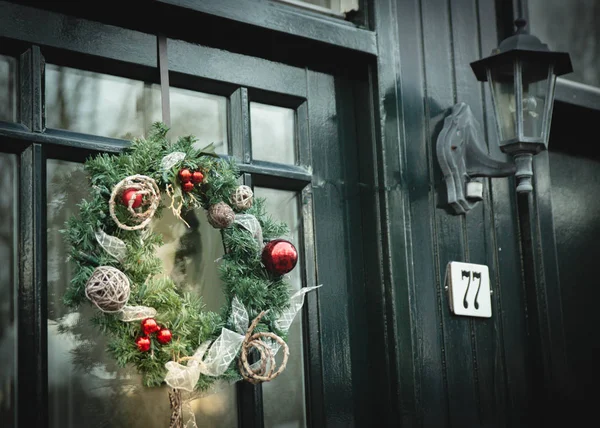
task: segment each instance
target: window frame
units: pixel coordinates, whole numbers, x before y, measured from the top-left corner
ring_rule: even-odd
[[[59,30],[64,17],[54,12],[46,12],[45,25],[39,26],[35,16],[38,12],[14,4],[10,9],[30,23],[9,28],[2,34],[10,51],[23,52],[18,58],[20,114],[16,122],[0,122],[0,138],[2,150],[20,154],[20,182],[31,183],[20,188],[19,219],[19,275],[18,328],[21,333],[18,344],[19,351],[17,406],[19,426],[48,426],[47,348],[46,229],[46,161],[51,158],[82,162],[89,156],[100,152],[117,153],[129,145],[129,141],[59,129],[45,128],[45,61],[97,72],[107,72],[124,77],[156,82],[158,57],[155,51],[157,36],[77,18],[77,34],[65,34]],[[262,186],[297,191],[302,201],[303,266],[301,266],[304,286],[316,285],[316,279],[311,186],[312,174],[305,166],[311,164],[310,137],[307,124],[309,115],[306,70],[282,64],[276,64],[279,78],[272,79],[274,64],[264,59],[232,53],[168,38],[171,86],[228,96],[228,132],[232,156],[240,159],[243,182],[251,186]],[[250,99],[296,110],[298,165],[290,165],[253,161],[247,156],[250,152],[250,129],[249,116]],[[308,295],[304,310],[305,382],[311,386],[306,395],[306,422],[316,427],[324,420],[321,369],[319,302],[315,296]],[[240,427],[263,427],[261,386],[241,383],[238,388]],[[103,45],[91,46],[86,42],[98,34],[103,34]],[[256,73],[236,73],[240,66]],[[219,61],[219,67],[210,67],[212,60]],[[222,69],[232,71],[223,77]],[[33,404],[37,412],[30,412]]]
[[[377,55],[377,44],[375,32],[371,31],[366,11],[366,0],[359,0],[359,9],[361,13],[355,22],[346,21],[339,18],[345,16],[319,6],[292,4],[277,0],[267,0],[263,7],[257,8],[255,0],[205,0],[201,1],[189,0],[156,0],[166,6],[178,6],[189,10],[213,15],[297,36],[316,41],[322,40],[333,45],[372,55]]]

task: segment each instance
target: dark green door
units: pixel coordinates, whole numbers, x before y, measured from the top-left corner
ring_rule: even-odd
[[[19,281],[13,281],[11,272],[2,277],[2,293],[19,290],[16,321],[19,331],[28,332],[8,344],[16,349],[19,366],[9,378],[14,399],[6,413],[18,415],[18,426],[54,427],[107,426],[167,426],[168,401],[165,389],[142,391],[133,372],[118,369],[105,354],[101,336],[87,324],[90,311],[67,312],[60,299],[71,274],[60,229],[87,192],[80,162],[93,153],[120,151],[130,137],[144,133],[153,121],[165,119],[161,114],[164,105],[158,73],[157,35],[5,3],[0,23],[6,43],[0,46],[12,82],[22,82],[12,101],[21,107],[19,115],[0,105],[7,113],[0,116],[0,149],[6,195],[12,189],[20,195],[20,206],[2,200],[3,236],[3,250],[14,256],[19,249]],[[362,353],[351,354],[351,323],[356,323],[350,290],[361,287],[362,270],[358,248],[360,213],[356,196],[348,193],[357,183],[352,91],[342,90],[352,83],[329,74],[174,39],[167,39],[171,136],[195,134],[202,143],[216,142],[219,154],[236,157],[243,172],[243,181],[268,200],[268,210],[290,225],[302,258],[291,278],[295,288],[323,284],[319,291],[308,293],[303,313],[290,331],[291,363],[278,381],[260,386],[236,384],[192,403],[199,427],[297,427],[353,424],[360,388],[352,390],[352,365]],[[218,306],[221,301],[214,266],[220,250],[218,239],[206,229],[203,213],[192,213],[188,219],[192,230],[179,230],[165,218],[156,224],[167,239],[160,251],[168,273],[182,281],[198,285],[193,291],[203,294],[208,305]],[[20,223],[19,238],[13,238],[15,212]],[[11,310],[0,312],[1,319],[13,316]],[[67,334],[60,325],[73,327]]]

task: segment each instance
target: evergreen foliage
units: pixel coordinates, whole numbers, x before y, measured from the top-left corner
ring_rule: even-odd
[[[98,312],[92,320],[100,331],[109,337],[108,350],[121,367],[132,363],[143,376],[145,386],[157,386],[162,384],[166,373],[165,363],[183,356],[191,356],[202,342],[216,338],[222,327],[233,328],[228,322],[232,298],[236,295],[247,309],[251,320],[262,310],[269,310],[256,331],[276,331],[273,321],[289,303],[290,285],[281,277],[273,275],[265,269],[261,262],[259,245],[247,231],[235,225],[221,231],[226,252],[220,263],[220,275],[225,288],[226,303],[220,313],[205,311],[200,297],[181,292],[170,278],[162,274],[162,264],[155,252],[162,242],[161,236],[146,229],[130,231],[120,229],[109,215],[108,204],[113,187],[128,175],[143,174],[153,178],[163,193],[169,184],[176,197],[182,198],[183,210],[201,207],[205,209],[214,204],[223,201],[230,204],[229,198],[238,185],[239,171],[234,161],[221,158],[212,152],[212,146],[199,150],[193,147],[196,140],[192,136],[182,137],[171,145],[166,138],[168,128],[159,122],[153,125],[146,138],[136,138],[128,148],[118,155],[102,154],[88,159],[84,166],[92,186],[91,198],[78,203],[79,215],[69,219],[63,232],[70,248],[70,259],[75,267],[74,275],[64,296],[64,303],[71,308],[90,303],[85,297],[85,284],[97,266],[113,266],[126,274],[131,283],[131,293],[128,305],[142,305],[157,309],[156,322],[171,330],[173,339],[166,345],[161,345],[152,337],[151,352],[139,352],[134,340],[142,334],[140,322],[122,322],[116,314]],[[265,211],[264,200],[255,197],[253,206],[244,212],[255,215],[261,225],[264,239],[270,240],[288,233],[287,225],[273,220]],[[110,256],[96,241],[95,234],[98,229],[123,240],[127,247],[126,258],[121,262]],[[182,193],[178,181],[178,172],[183,168],[203,171],[205,180],[189,194]],[[163,157],[174,152],[185,152],[185,158],[167,171],[160,170]],[[216,379],[201,375],[196,389],[206,389]],[[223,377],[229,379],[237,377],[237,361],[235,360]],[[118,205],[118,218],[125,218],[129,215],[125,207]],[[154,216],[159,216],[164,208],[162,202]]]

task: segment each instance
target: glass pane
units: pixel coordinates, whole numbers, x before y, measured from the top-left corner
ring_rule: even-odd
[[[15,122],[17,119],[17,63],[16,59],[11,57],[0,55],[0,120],[5,121],[10,121]]]
[[[160,121],[162,117],[160,86],[139,81],[105,74],[47,64],[46,69],[46,127],[70,130],[90,134],[109,137],[129,139],[144,135],[154,121]]]
[[[305,411],[305,396],[302,324],[302,314],[298,313],[289,330],[288,343],[290,354],[286,370],[274,380],[263,384],[263,399],[265,427],[270,428],[297,428],[306,426]],[[290,228],[291,234],[291,241],[299,250],[300,234],[300,224],[298,196],[295,192],[261,188],[255,188],[255,194],[259,197],[267,198],[266,209],[274,219],[286,222]],[[302,287],[301,263],[300,259],[296,268],[289,273],[289,279],[294,292]]]
[[[306,3],[323,7],[327,8],[331,8],[332,6],[332,0],[299,0],[301,1],[305,3]]]
[[[71,214],[78,214],[77,204],[88,195],[88,188],[80,184],[87,181],[81,164],[55,160],[49,160],[47,168],[48,236],[48,304],[49,308],[48,331],[48,350],[49,426],[53,428],[103,427],[160,428],[168,425],[170,413],[167,387],[149,389],[141,387],[141,378],[131,369],[119,369],[112,358],[105,352],[106,340],[89,321],[96,312],[89,304],[82,305],[79,311],[71,312],[62,304],[62,296],[72,275],[71,265],[67,261],[67,249],[60,231]],[[186,219],[192,228],[188,229],[180,222],[175,223],[164,209],[163,218],[152,226],[165,234],[165,244],[158,250],[165,267],[165,271],[179,282],[186,283],[189,290],[202,294],[209,309],[218,310],[224,299],[218,282],[215,261],[222,253],[222,245],[212,228],[208,229],[202,212],[190,215]],[[198,427],[237,427],[237,409],[235,384],[216,393],[190,402],[195,414]]]
[[[291,109],[250,102],[252,154],[253,159],[258,160],[291,164],[295,164],[296,160],[295,139],[295,112]]]
[[[287,3],[302,5],[309,5],[316,6],[320,8],[328,9],[334,12],[339,13],[343,13],[359,9],[359,0],[280,0]]]
[[[538,69],[535,64],[525,62],[523,65],[522,77],[523,91],[523,132],[525,137],[532,137],[541,138],[543,131],[544,110],[546,106],[546,99],[549,86],[548,77],[548,70],[545,66],[543,71]],[[554,75],[552,75],[552,81],[554,81]]]
[[[514,76],[510,73],[498,73],[488,70],[488,80],[491,84],[492,94],[494,105],[496,112],[496,119],[500,134],[500,140],[504,141],[512,139],[516,137],[516,105],[514,93]]]
[[[15,381],[16,373],[16,333],[15,306],[14,307],[17,268],[15,268],[16,258],[16,203],[18,199],[16,190],[17,176],[17,164],[15,155],[0,153],[0,219],[0,260],[2,264],[0,271],[0,422],[8,428],[15,426],[15,399],[16,385]]]
[[[539,38],[542,42],[547,44],[553,50],[570,52],[574,72],[561,77],[594,86],[600,86],[600,35],[600,2],[596,0],[528,0],[529,10],[530,32]]]
[[[89,134],[126,139],[144,135],[154,121],[162,121],[162,115],[160,85],[99,73],[48,64],[46,70],[46,83],[47,127],[52,128],[65,129]],[[180,136],[193,135],[198,139],[198,147],[202,148],[211,143],[215,143],[215,152],[227,155],[227,98],[171,87],[170,92],[171,126],[169,137],[172,141]]]
[[[199,209],[181,216],[190,225],[189,229],[182,221],[175,218],[171,210],[164,209],[160,218],[152,223],[152,230],[162,233],[164,244],[157,251],[163,263],[164,272],[172,278],[179,287],[186,291],[201,295],[206,306],[206,310],[219,312],[225,303],[225,299],[216,261],[223,255],[224,251],[220,232],[209,224],[204,209]],[[163,202],[165,206],[169,206],[168,196],[163,195]]]
[[[178,136],[193,135],[197,138],[197,147],[202,148],[214,142],[215,151],[220,154],[227,154],[227,101],[225,97],[212,95],[179,88],[170,87],[171,128],[170,135],[171,139]]]

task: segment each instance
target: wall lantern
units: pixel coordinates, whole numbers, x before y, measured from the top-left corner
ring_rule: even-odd
[[[487,155],[481,131],[468,106],[461,103],[454,106],[452,114],[447,117],[437,142],[438,160],[445,176],[449,197],[448,201],[458,213],[463,213],[472,208],[474,202],[482,199],[483,186],[474,177],[501,177],[515,174],[518,180],[517,193],[532,192],[533,156],[547,148],[554,100],[554,90],[556,77],[573,71],[569,54],[564,52],[553,52],[536,37],[527,32],[525,19],[518,19],[514,22],[517,28],[515,34],[503,40],[490,56],[471,63],[472,70],[479,81],[488,81],[492,96],[500,150],[512,156],[513,162],[506,163],[493,160]]]

